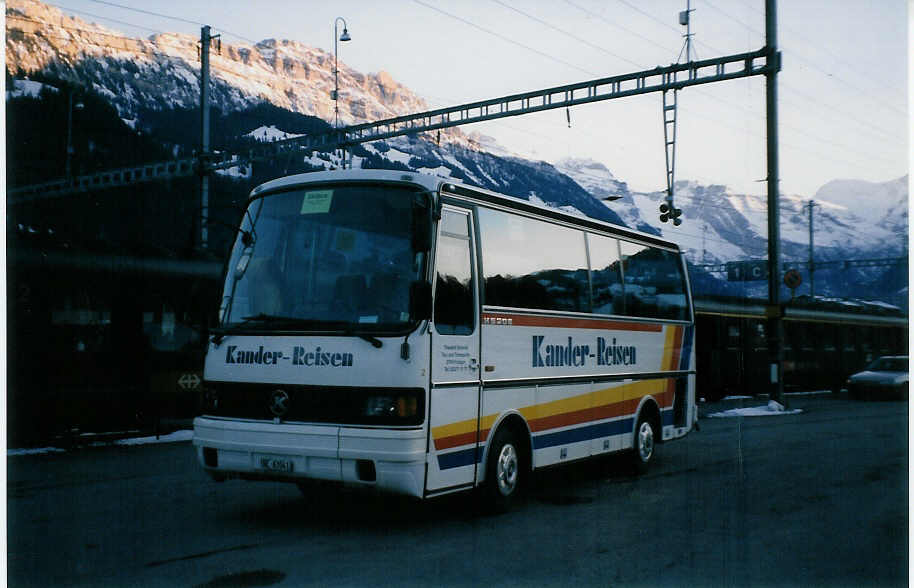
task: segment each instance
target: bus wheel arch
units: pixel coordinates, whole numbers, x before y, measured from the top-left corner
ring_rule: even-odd
[[[526,422],[518,413],[510,413],[502,418],[493,429],[485,454],[484,465],[484,478],[481,489],[486,509],[498,512],[504,512],[510,509],[524,494],[531,476],[533,459],[531,434]]]

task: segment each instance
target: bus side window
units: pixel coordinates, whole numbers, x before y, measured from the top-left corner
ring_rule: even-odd
[[[592,275],[593,314],[610,314],[625,315],[624,300],[624,291],[620,269],[620,256],[618,239],[591,234],[588,237]]]
[[[627,242],[623,240],[621,244],[622,270],[624,283],[626,315],[677,320],[687,320],[687,303],[685,282],[678,256],[674,253],[643,245]]]
[[[590,312],[589,279],[584,235],[582,231],[535,219],[480,207],[479,214],[485,287],[484,288],[485,305],[527,309],[581,312]]]
[[[442,213],[436,258],[437,270],[434,309],[434,322],[437,333],[449,335],[468,335],[474,332],[474,299],[470,252],[469,223],[468,215],[444,209]]]

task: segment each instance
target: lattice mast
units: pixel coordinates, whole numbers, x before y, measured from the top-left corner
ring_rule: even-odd
[[[674,192],[677,121],[678,88],[664,90],[662,94],[663,104],[664,139],[665,147],[667,193],[665,200],[660,206],[660,219],[663,223],[671,219],[675,226],[679,226],[682,222],[681,218],[682,210],[675,207],[673,198]],[[692,43],[693,34],[690,27],[690,13],[694,11],[690,6],[690,0],[687,0],[686,10],[679,12],[679,24],[686,27],[683,46],[677,59],[677,64],[681,63],[684,55],[686,64],[697,61],[697,54]]]

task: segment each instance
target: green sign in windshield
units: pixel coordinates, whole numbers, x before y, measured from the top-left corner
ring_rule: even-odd
[[[329,212],[331,206],[333,195],[333,190],[317,190],[304,192],[300,213],[303,215],[310,214],[325,213]]]

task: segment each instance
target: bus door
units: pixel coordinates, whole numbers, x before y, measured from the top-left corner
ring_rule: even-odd
[[[430,397],[429,446],[427,466],[426,492],[434,492],[472,484],[475,480],[478,455],[480,376],[479,356],[480,342],[478,286],[473,216],[469,209],[448,205],[443,205],[436,244],[433,325],[431,331],[432,347]]]

